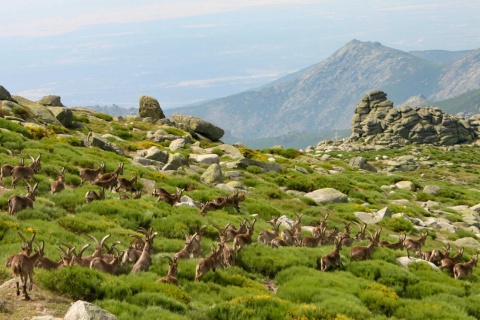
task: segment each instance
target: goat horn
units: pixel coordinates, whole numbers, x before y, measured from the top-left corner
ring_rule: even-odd
[[[106,240],[107,239],[111,236],[111,234],[107,234],[107,235],[103,237],[100,243],[101,248]]]
[[[162,257],[162,258],[166,258],[167,259],[172,263],[174,262],[172,258],[169,256],[165,256],[167,255],[163,256]]]
[[[22,240],[24,246],[27,245],[28,245],[28,244],[23,235],[18,231],[18,233]]]
[[[93,242],[95,242],[97,247],[100,247],[100,244],[97,238],[92,235],[88,234],[86,235],[95,241]]]

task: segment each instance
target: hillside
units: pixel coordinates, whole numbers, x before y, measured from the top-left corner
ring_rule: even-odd
[[[405,52],[384,46],[377,42],[364,42],[352,40],[323,61],[259,88],[206,102],[195,106],[168,110],[167,114],[178,112],[198,116],[228,129],[231,135],[244,140],[302,133],[318,133],[349,128],[352,112],[357,98],[373,88],[388,92],[391,99],[397,106],[413,96],[422,95],[433,102],[452,98],[467,91],[480,88],[478,55],[480,51],[468,51],[450,52],[433,50],[424,52]]]
[[[403,235],[414,240],[427,233],[422,252],[450,247],[452,256],[463,247],[464,253],[460,261],[467,261],[479,251],[480,152],[476,143],[450,146],[413,145],[391,148],[387,145],[356,144],[339,141],[323,141],[303,152],[293,149],[274,148],[258,150],[209,141],[168,119],[154,120],[139,117],[115,118],[86,109],[73,108],[71,126],[54,125],[34,116],[32,109],[2,108],[0,120],[0,164],[17,164],[22,157],[27,165],[40,156],[41,168],[34,176],[38,183],[37,195],[32,207],[8,216],[8,198],[14,194],[26,194],[26,184],[22,179],[13,190],[11,176],[5,176],[0,190],[0,283],[7,283],[0,287],[0,319],[21,319],[38,315],[62,317],[75,299],[89,301],[122,319],[443,319],[478,319],[480,315],[480,274],[476,266],[469,281],[454,278],[419,259],[406,257],[407,251],[374,246],[372,256],[364,261],[350,260],[351,246],[343,245],[339,252],[342,264],[325,272],[319,270],[319,258],[333,251],[335,232],[350,228],[352,240],[365,222],[367,231],[351,245],[369,245],[367,237],[381,230],[379,239],[394,243]],[[114,275],[78,266],[70,266],[51,271],[35,268],[33,290],[29,292],[32,302],[16,296],[9,269],[3,266],[8,257],[20,250],[19,232],[29,238],[35,231],[36,241],[45,243],[45,256],[58,261],[63,242],[75,247],[78,253],[87,244],[83,257],[93,254],[96,244],[89,235],[101,240],[108,234],[105,243],[124,252],[133,243],[132,235],[143,238],[139,226],[155,232],[148,271],[132,274],[133,262],[119,265]],[[244,246],[230,267],[224,263],[195,281],[195,268],[220,242],[218,230],[229,224],[238,227],[244,220],[253,225],[252,243]],[[141,198],[135,200],[132,193],[122,190],[105,191],[105,198],[86,203],[85,195],[88,190],[101,191],[99,186],[81,183],[80,173],[83,168],[96,168],[103,163],[109,173],[124,164],[122,178],[139,177],[133,186],[141,192]],[[326,228],[316,240],[324,239],[317,247],[297,246],[274,247],[259,242],[258,237],[275,226],[279,233],[290,229],[295,221],[299,222],[297,237],[306,240],[317,226],[326,223]],[[200,256],[178,260],[178,286],[155,281],[167,274],[170,257],[181,250],[195,232],[201,232]],[[198,204],[235,195],[245,197],[238,210],[227,205],[200,215]],[[159,186],[172,193],[185,189],[179,205],[173,206],[151,194]],[[50,194],[51,183],[56,180],[61,168],[65,168],[65,190]],[[90,146],[92,136],[104,141],[102,145]],[[2,106],[13,104],[3,100]],[[276,223],[267,223],[276,217]]]

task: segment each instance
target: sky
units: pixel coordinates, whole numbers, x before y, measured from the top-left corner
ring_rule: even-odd
[[[0,0],[2,19],[0,26],[0,84],[11,93],[36,101],[47,95],[60,95],[65,106],[117,105],[123,107],[137,107],[140,95],[148,95],[156,98],[164,110],[234,94],[263,85],[322,61],[353,39],[379,42],[385,46],[405,51],[428,50],[443,50],[456,51],[480,48],[480,0],[434,1],[351,0],[337,1],[291,0],[178,0],[172,1],[128,0],[51,0],[47,1],[29,0],[16,1]]]

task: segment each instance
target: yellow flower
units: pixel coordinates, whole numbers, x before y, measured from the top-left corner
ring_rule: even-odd
[[[30,233],[35,233],[35,230],[31,227],[29,227],[25,229],[25,232]]]

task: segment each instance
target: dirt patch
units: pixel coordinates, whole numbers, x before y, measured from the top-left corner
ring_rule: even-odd
[[[41,288],[34,284],[32,291],[28,292],[32,300],[26,301],[21,294],[20,297],[16,295],[16,289],[15,280],[13,279],[3,283],[0,287],[0,320],[21,319],[37,316],[43,316],[48,315],[56,317],[63,318],[70,307],[72,301],[54,294]]]
[[[268,290],[274,294],[276,294],[278,289],[275,281],[273,280],[263,280],[263,284]]]

